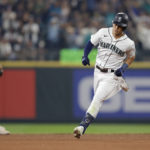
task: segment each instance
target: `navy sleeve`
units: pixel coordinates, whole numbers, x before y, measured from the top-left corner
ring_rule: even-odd
[[[87,57],[92,49],[94,45],[92,44],[90,40],[89,40],[87,44],[84,49],[84,56]]]

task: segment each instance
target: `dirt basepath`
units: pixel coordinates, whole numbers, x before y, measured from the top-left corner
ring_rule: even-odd
[[[0,138],[0,150],[150,150],[150,134],[126,134],[102,135],[90,134],[82,136],[81,139],[78,139],[74,138],[72,134],[36,134],[32,135],[28,134],[22,135],[24,134],[13,134],[11,135],[1,135]]]

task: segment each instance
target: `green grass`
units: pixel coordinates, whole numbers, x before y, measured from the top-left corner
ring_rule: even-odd
[[[55,133],[59,134],[66,133],[70,133],[72,134],[74,127],[78,125],[76,124],[52,124],[34,123],[3,123],[0,125],[3,125],[7,129],[13,134],[31,134],[48,133],[52,134]],[[150,124],[112,124],[108,123],[110,124],[92,124],[88,129],[86,133],[99,134],[111,134],[132,133],[150,133]]]

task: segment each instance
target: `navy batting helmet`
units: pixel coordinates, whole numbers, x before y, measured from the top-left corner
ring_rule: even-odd
[[[127,28],[128,24],[128,15],[126,13],[120,12],[116,14],[113,21],[112,22],[117,25],[124,28]]]

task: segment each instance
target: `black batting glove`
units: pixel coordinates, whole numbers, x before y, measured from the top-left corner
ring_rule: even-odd
[[[123,76],[124,70],[123,72],[122,68],[120,68],[115,71],[115,75],[119,77],[122,76]]]
[[[123,76],[123,75],[125,71],[128,67],[128,64],[124,63],[121,68],[118,69],[114,72],[116,76],[119,76],[117,77]]]
[[[83,56],[82,59],[82,63],[84,66],[89,65],[90,67],[90,62],[88,57],[87,56]]]

